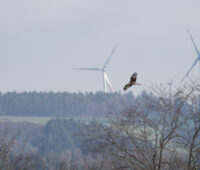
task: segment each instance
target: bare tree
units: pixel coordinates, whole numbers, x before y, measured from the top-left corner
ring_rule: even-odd
[[[154,86],[151,93],[142,98],[137,100],[131,107],[124,106],[124,109],[120,112],[111,114],[108,124],[95,123],[93,126],[88,127],[89,135],[86,131],[87,141],[92,147],[93,152],[101,153],[106,158],[104,162],[104,169],[121,169],[144,170],[161,170],[185,168],[185,164],[181,163],[183,160],[181,156],[182,154],[177,146],[177,141],[181,136],[180,132],[183,127],[183,118],[185,106],[189,104],[192,95],[195,95],[199,89],[199,85],[195,82],[191,82],[191,84],[175,90],[173,94],[169,93],[167,86],[160,86],[158,87]],[[178,164],[173,160],[179,160],[180,164]],[[194,161],[191,155],[191,161]],[[191,166],[188,162],[188,167]],[[175,159],[169,159],[173,157]]]
[[[185,158],[187,170],[196,170],[200,169],[200,97],[199,93],[197,93],[191,95],[188,100],[188,107],[184,110],[186,110],[185,113],[182,114],[182,120],[181,118],[182,123],[182,127],[180,132],[180,136],[177,141],[178,145],[178,146],[183,152],[186,158]],[[199,92],[199,88],[198,87],[197,92]]]
[[[20,152],[17,153],[17,154],[13,152],[13,150],[16,140],[17,135],[10,137],[9,134],[8,128],[6,128],[1,132],[0,137],[0,169],[5,170],[24,170],[33,169],[32,158],[32,154],[28,154],[24,153],[25,144],[26,142],[24,144]]]

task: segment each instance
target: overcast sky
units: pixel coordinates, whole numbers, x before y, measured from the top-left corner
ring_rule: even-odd
[[[176,83],[180,81],[197,56],[185,28],[189,28],[193,36],[198,47],[200,48],[200,12],[199,8],[200,4],[200,0],[102,0],[0,0],[0,92],[15,91],[45,91],[94,92],[102,90],[102,75],[100,72],[78,71],[71,70],[75,67],[102,67],[104,63],[111,52],[115,44],[119,41],[119,45],[108,66],[109,69],[107,73],[111,81],[115,91],[122,91],[124,84],[128,82],[130,77],[133,72],[138,72],[138,82],[144,85],[129,89],[136,93],[140,93],[141,91],[150,87],[152,83],[166,83],[173,78]],[[198,64],[191,75],[198,71]]]

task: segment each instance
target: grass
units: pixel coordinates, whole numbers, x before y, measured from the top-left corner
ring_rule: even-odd
[[[0,116],[0,122],[8,122],[6,121],[13,122],[27,122],[43,125],[45,125],[49,120],[57,118],[55,117],[51,117],[29,116]],[[78,121],[79,120],[83,121],[87,123],[88,123],[94,119],[91,117],[63,117],[61,118],[68,119],[72,118]],[[100,118],[99,121],[103,122],[106,121],[102,118]]]
[[[32,116],[0,116],[0,122],[4,122],[8,121],[13,122],[28,122],[38,124],[44,125],[50,120],[56,117],[38,117],[34,116],[36,117]]]

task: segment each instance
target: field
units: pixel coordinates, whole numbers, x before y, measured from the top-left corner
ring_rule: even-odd
[[[49,120],[57,118],[55,117],[39,117],[41,116],[36,117],[32,116],[0,116],[0,122],[8,122],[6,121],[13,122],[27,122],[43,125],[45,125]],[[83,117],[85,118],[81,117],[61,117],[65,119],[69,119],[74,118],[72,119],[83,121],[88,123],[89,122],[94,119],[91,117]],[[97,119],[100,121],[105,121],[105,118],[99,118],[101,119]]]
[[[39,124],[44,125],[50,120],[56,117],[41,117],[27,116],[28,117],[24,116],[0,116],[0,122],[10,121],[11,122],[29,122]]]

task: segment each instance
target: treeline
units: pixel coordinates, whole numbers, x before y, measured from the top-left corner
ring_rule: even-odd
[[[18,151],[19,146],[24,146],[24,142],[26,146],[25,148],[29,153],[30,151],[33,153],[43,155],[55,154],[60,155],[61,153],[65,153],[68,149],[69,150],[73,153],[76,149],[80,149],[83,153],[84,152],[89,149],[87,147],[83,145],[83,138],[81,135],[84,130],[88,126],[92,126],[90,125],[94,122],[93,121],[87,122],[79,120],[76,120],[72,118],[70,119],[64,119],[56,118],[58,119],[53,119],[47,122],[45,126],[31,123],[27,122],[14,123],[12,122],[1,122],[0,125],[0,134],[2,135],[6,129],[10,137],[9,138],[16,136],[16,143],[19,145],[14,150]]]
[[[45,126],[30,123],[26,122],[21,123],[5,122],[0,122],[0,169],[11,170],[46,170],[53,169],[57,170],[78,169],[96,169],[97,166],[100,167],[100,163],[97,163],[100,159],[93,155],[89,153],[90,146],[84,143],[84,138],[82,135],[87,126],[92,126],[93,122],[87,123],[82,121],[71,119],[53,119],[48,122]]]
[[[129,104],[127,103],[132,103],[134,99],[134,95],[130,92],[123,95],[119,93],[112,93],[106,94],[102,92],[92,93],[79,93],[57,92],[59,93],[51,92],[25,92],[21,93],[15,92],[9,92],[4,94],[0,94],[0,115],[11,116],[54,116],[58,117],[63,116],[85,116],[92,115],[96,113],[103,115],[104,114],[111,110],[109,109],[119,110],[123,103]]]

